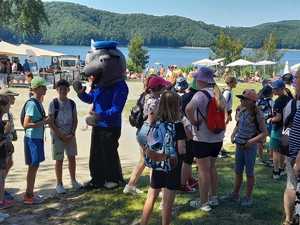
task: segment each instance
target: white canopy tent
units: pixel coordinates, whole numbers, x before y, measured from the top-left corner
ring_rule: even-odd
[[[16,45],[12,44],[9,43],[4,41],[0,41],[0,55],[16,56],[17,55],[26,55],[26,53],[24,49]]]
[[[214,61],[215,60],[207,59],[208,58],[200,60],[199,60],[192,63],[192,65],[207,66],[207,67],[219,65],[219,63]]]
[[[237,60],[233,62],[226,65],[226,67],[230,67],[241,66],[239,67],[243,66],[247,66],[254,65],[254,63],[243,59],[238,59],[240,60]]]
[[[30,53],[32,54],[33,52],[34,56],[40,57],[41,56],[47,56],[52,57],[64,55],[63,53],[52,51],[46,50],[39,48],[24,44],[19,45],[19,47],[23,49],[24,49],[24,51],[30,54]]]
[[[264,76],[266,73],[266,66],[269,65],[274,65],[278,63],[271,61],[267,60],[263,60],[258,62],[257,62],[253,65],[258,66],[264,66]]]

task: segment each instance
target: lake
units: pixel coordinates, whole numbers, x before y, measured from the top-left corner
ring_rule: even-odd
[[[149,52],[149,66],[154,66],[155,63],[158,62],[166,66],[173,64],[180,66],[186,66],[191,65],[192,62],[205,58],[208,58],[211,53],[210,48],[154,48],[150,47],[152,48],[147,48]],[[52,45],[34,45],[38,47],[45,49],[64,53],[65,54],[76,55],[80,55],[80,58],[84,60],[87,52],[91,48],[88,46],[74,46]],[[284,54],[282,62],[288,61],[290,66],[300,62],[300,50],[281,50]],[[38,59],[39,64],[41,67],[50,65],[50,58],[43,57],[43,58]],[[128,47],[120,47],[120,49],[127,57],[128,53]],[[247,53],[253,50],[247,49],[243,51]]]

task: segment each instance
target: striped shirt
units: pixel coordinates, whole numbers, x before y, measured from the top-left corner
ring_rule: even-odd
[[[295,114],[293,122],[290,133],[289,134],[289,151],[288,156],[294,159],[296,158],[298,153],[300,150],[300,111],[298,107],[296,114]]]

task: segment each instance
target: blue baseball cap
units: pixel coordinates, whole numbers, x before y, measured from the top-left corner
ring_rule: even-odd
[[[273,89],[284,89],[285,88],[285,84],[283,80],[279,79],[274,81],[273,81],[271,85]]]
[[[114,41],[94,41],[91,43],[91,47],[92,47],[97,50],[98,49],[116,49],[116,48],[118,44],[118,42]]]

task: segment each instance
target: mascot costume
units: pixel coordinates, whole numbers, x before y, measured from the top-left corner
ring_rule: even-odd
[[[86,57],[86,64],[84,71],[87,77],[92,76],[94,77],[93,89],[87,94],[80,81],[75,81],[72,86],[82,101],[86,103],[93,104],[93,110],[90,116],[94,118],[91,139],[89,166],[91,179],[85,186],[87,189],[100,188],[98,187],[114,188],[124,182],[122,172],[118,151],[118,142],[121,132],[121,116],[128,94],[128,87],[125,81],[126,65],[125,58],[121,51],[117,49],[117,42],[109,41],[99,41],[95,42],[91,40],[91,48]]]

